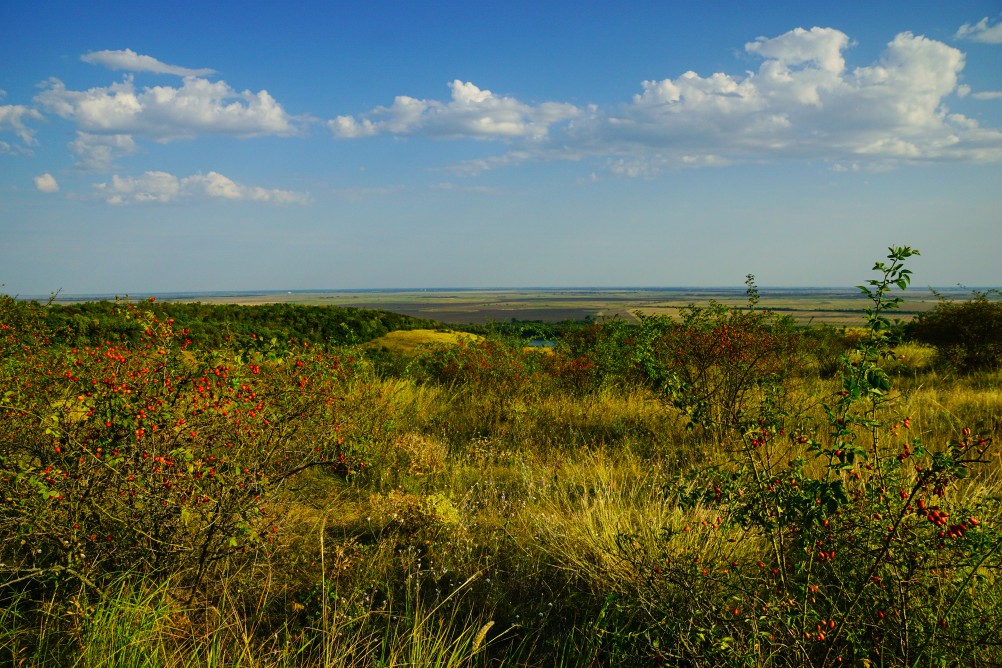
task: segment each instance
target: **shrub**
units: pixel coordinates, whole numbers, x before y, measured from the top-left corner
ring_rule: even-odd
[[[600,322],[594,322],[566,332],[555,349],[553,357],[548,361],[550,373],[560,387],[576,394],[593,392],[605,387],[623,386],[634,379],[635,361],[632,353],[636,342],[635,335],[636,328],[620,317],[614,317]]]
[[[480,393],[492,394],[502,398],[508,398],[522,396],[537,389],[539,380],[537,372],[540,362],[538,352],[525,351],[521,343],[511,343],[495,336],[472,341],[462,338],[454,345],[435,346],[423,357],[418,360],[413,372],[418,376],[448,386],[463,386]]]
[[[975,291],[972,299],[959,303],[941,298],[933,311],[921,314],[909,325],[908,332],[913,339],[935,346],[944,360],[966,371],[983,370],[993,370],[1002,367],[1002,301],[992,301],[988,298],[993,291],[983,292]]]
[[[692,527],[666,527],[660,554],[653,558],[622,540],[624,555],[650,576],[640,585],[652,613],[662,652],[705,665],[936,665],[963,657],[967,665],[986,665],[998,659],[1000,647],[996,639],[1002,604],[994,593],[1002,543],[1002,533],[984,521],[993,499],[970,492],[963,483],[975,467],[988,463],[991,438],[964,430],[956,439],[936,448],[925,444],[920,436],[908,437],[910,418],[889,418],[891,385],[879,362],[889,354],[899,328],[885,314],[902,300],[888,297],[892,286],[905,287],[910,277],[902,263],[916,251],[892,247],[889,262],[875,265],[881,276],[861,288],[872,303],[867,310],[868,333],[853,356],[843,356],[841,388],[825,407],[825,434],[779,410],[773,394],[765,394],[754,412],[746,411],[725,433],[732,461],[686,477],[672,495],[686,507],[714,520]]]
[[[749,307],[745,310],[727,307],[711,302],[710,306],[691,305],[681,310],[681,321],[676,322],[664,316],[638,316],[640,324],[634,356],[645,381],[689,417],[690,424],[718,440],[742,420],[768,387],[788,377],[800,367],[796,333],[785,319],[776,318],[770,313],[756,310],[757,292],[749,275]]]
[[[5,337],[0,342],[0,415],[0,562],[8,583],[66,582],[91,585],[112,573],[182,574],[178,582],[195,589],[214,564],[267,546],[277,528],[272,502],[277,489],[298,473],[316,467],[347,474],[361,466],[359,442],[345,439],[344,399],[361,373],[353,359],[303,347],[279,356],[260,349],[194,356],[186,347],[186,334],[142,307],[120,306],[116,316],[141,328],[140,342],[67,349],[46,345],[36,326],[40,317],[37,308],[2,301],[0,319]]]

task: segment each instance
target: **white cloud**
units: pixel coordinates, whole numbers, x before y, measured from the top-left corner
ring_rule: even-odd
[[[993,25],[988,25],[988,17],[986,17],[974,24],[966,23],[959,28],[954,37],[960,39],[966,39],[978,42],[996,44],[1002,44],[1002,22],[997,22]]]
[[[877,63],[847,71],[842,53],[851,44],[848,36],[831,28],[796,29],[773,39],[760,38],[746,45],[747,52],[764,58],[758,70],[739,77],[719,72],[706,77],[690,71],[674,79],[643,82],[643,91],[613,113],[598,114],[570,123],[568,144],[618,158],[609,165],[612,171],[626,175],[646,176],[668,166],[727,164],[731,161],[787,158],[883,162],[954,160],[978,162],[1002,161],[1002,131],[981,127],[972,119],[948,112],[943,98],[960,90],[957,80],[964,66],[964,53],[943,43],[905,32],[895,37]]]
[[[510,150],[502,154],[483,158],[470,159],[444,169],[461,176],[474,176],[484,172],[499,168],[514,167],[524,163],[535,161],[539,162],[558,161],[573,161],[582,159],[594,153],[588,153],[565,144],[555,146],[550,142],[543,142],[521,149]]]
[[[110,182],[96,184],[95,188],[108,204],[118,205],[149,202],[167,203],[182,199],[216,198],[231,200],[245,200],[283,204],[307,204],[310,198],[306,193],[284,190],[245,186],[215,171],[181,178],[164,171],[149,171],[138,177],[113,175]]]
[[[423,100],[405,96],[358,116],[339,116],[327,124],[339,138],[359,138],[382,134],[444,138],[458,137],[501,140],[512,147],[503,154],[466,161],[451,168],[458,172],[475,173],[528,161],[605,159],[608,172],[645,178],[671,167],[718,166],[744,161],[799,159],[863,165],[862,170],[887,169],[903,162],[937,161],[1002,162],[1002,132],[947,109],[946,99],[972,93],[960,80],[966,58],[960,50],[938,41],[904,31],[893,39],[876,62],[850,69],[844,56],[853,43],[847,34],[829,27],[798,28],[773,38],[760,37],[744,45],[748,55],[761,59],[758,69],[741,74],[685,72],[677,77],[642,82],[642,90],[627,103],[614,108],[553,103],[531,105],[455,80],[450,101]],[[972,94],[976,99],[994,99],[993,92]]]
[[[720,167],[732,164],[732,160],[713,154],[683,154],[685,155],[671,156],[661,155],[632,158],[621,158],[608,161],[607,168],[610,173],[621,176],[651,178],[655,176],[667,167],[680,166],[689,168],[706,167]]]
[[[111,168],[115,159],[135,153],[137,149],[137,145],[131,135],[123,134],[100,135],[77,131],[78,138],[68,144],[69,148],[78,158],[77,166],[84,169],[94,171],[105,171]]]
[[[11,153],[17,150],[26,153],[30,153],[27,147],[36,145],[35,131],[24,122],[28,120],[41,120],[42,116],[37,110],[21,105],[0,105],[0,132],[11,132],[21,140],[22,147],[16,149],[6,142],[0,141],[0,152]],[[2,98],[3,91],[0,91],[0,98]]]
[[[110,69],[163,74],[169,74],[184,77],[213,75],[216,71],[206,68],[194,69],[166,64],[150,56],[139,54],[129,49],[122,50],[105,50],[89,53],[81,56],[81,60],[87,63],[101,65]]]
[[[973,93],[971,97],[978,100],[989,100],[1002,99],[1002,91],[984,91],[982,92]]]
[[[58,192],[59,188],[57,181],[50,173],[44,173],[44,174],[34,177],[35,188],[39,191],[45,193],[53,193]]]
[[[238,92],[222,81],[214,82],[195,77],[186,77],[181,87],[157,86],[137,89],[130,75],[121,82],[84,91],[68,90],[61,80],[53,78],[42,84],[43,90],[34,99],[45,110],[74,122],[80,132],[104,135],[135,135],[164,142],[180,139],[189,139],[201,134],[225,134],[241,137],[272,135],[291,135],[297,131],[294,120],[266,90]]]
[[[825,72],[839,74],[844,70],[845,62],[842,53],[849,43],[848,37],[843,33],[835,29],[814,27],[809,30],[798,28],[773,39],[760,37],[744,46],[747,52],[759,55],[768,60],[772,60],[780,69],[788,71],[792,68],[810,65]]]
[[[139,202],[158,202],[165,203],[176,199],[180,192],[180,183],[178,178],[170,173],[158,171],[149,171],[138,177],[121,177],[114,174],[110,183],[98,183],[95,187],[110,204],[121,204]]]
[[[448,102],[418,99],[406,96],[397,96],[390,107],[380,106],[358,117],[339,116],[327,124],[336,137],[345,139],[371,136],[382,133],[397,135],[417,135],[441,138],[514,139],[520,138],[543,139],[552,125],[578,116],[579,110],[572,104],[548,102],[536,105],[527,104],[510,97],[498,96],[488,90],[483,90],[471,83],[454,80],[450,85],[452,99]]]

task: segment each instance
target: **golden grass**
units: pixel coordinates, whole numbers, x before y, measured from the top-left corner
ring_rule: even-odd
[[[415,355],[420,349],[436,345],[455,345],[462,340],[473,342],[483,338],[478,335],[461,332],[432,330],[428,329],[416,329],[414,330],[400,330],[391,332],[382,337],[368,342],[363,345],[363,349],[385,349],[396,354],[411,356]]]

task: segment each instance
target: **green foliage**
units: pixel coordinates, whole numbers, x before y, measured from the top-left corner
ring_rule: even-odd
[[[797,372],[800,364],[794,332],[787,321],[756,310],[757,292],[749,276],[749,306],[747,310],[731,309],[712,303],[706,307],[691,305],[681,311],[681,322],[675,322],[663,317],[642,317],[635,355],[646,382],[660,392],[688,417],[691,426],[718,440],[729,430],[741,422],[746,414],[772,386]]]
[[[146,307],[161,320],[172,320],[194,347],[206,350],[232,344],[249,345],[256,341],[309,342],[339,345],[363,343],[398,329],[431,328],[437,326],[436,322],[383,311],[327,306],[315,306],[291,304],[242,305],[171,302],[164,303],[146,302]],[[137,324],[115,317],[116,303],[102,301],[73,304],[52,304],[45,312],[46,322],[55,340],[79,347],[138,340],[143,331]]]
[[[410,372],[417,377],[448,386],[461,386],[477,393],[488,393],[493,396],[512,398],[526,395],[537,389],[537,372],[541,365],[538,353],[525,350],[519,341],[513,341],[494,336],[473,341],[461,339],[454,345],[432,347],[419,359]]]
[[[1002,367],[1002,301],[988,299],[994,293],[998,298],[998,291],[974,291],[973,298],[960,303],[942,298],[933,311],[919,315],[908,327],[908,333],[912,339],[935,346],[943,360],[965,371],[992,370]]]
[[[345,441],[354,425],[343,414],[345,393],[364,398],[364,371],[355,359],[302,346],[295,349],[225,349],[209,354],[191,354],[184,335],[146,306],[119,305],[114,315],[141,332],[137,343],[67,349],[46,345],[23,327],[34,320],[33,307],[5,301],[0,316],[3,326],[0,419],[0,564],[8,582],[98,584],[104,576],[128,570],[146,574],[174,575],[187,587],[199,587],[208,567],[267,547],[277,529],[271,504],[276,490],[299,473],[315,466],[346,475],[359,468],[370,435],[364,431]]]
[[[885,423],[892,403],[891,382],[880,367],[900,329],[886,314],[902,302],[889,291],[909,284],[904,261],[916,252],[906,247],[890,249],[889,262],[874,265],[880,276],[860,288],[868,299],[868,333],[853,356],[844,356],[841,389],[826,406],[825,435],[780,409],[781,384],[763,398],[755,413],[745,412],[726,432],[731,460],[685,479],[676,493],[684,505],[716,517],[703,544],[683,541],[686,532],[667,531],[661,561],[647,588],[666,645],[707,665],[896,665],[935,664],[963,655],[970,665],[982,665],[996,654],[994,634],[999,622],[992,595],[1002,544],[1002,535],[979,520],[991,501],[962,491],[974,468],[987,463],[992,438],[965,432],[942,447],[927,446],[920,436],[900,437],[911,419]],[[736,532],[746,546],[759,546],[740,554],[714,533]]]

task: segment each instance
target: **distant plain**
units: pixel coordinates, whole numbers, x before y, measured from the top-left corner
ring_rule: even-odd
[[[152,296],[168,301],[245,304],[287,303],[379,309],[451,324],[502,322],[517,320],[550,322],[618,317],[634,320],[634,313],[673,315],[689,304],[707,305],[711,300],[731,307],[747,304],[746,288],[534,288],[319,291],[248,291],[130,295],[135,298]],[[856,288],[760,288],[760,308],[791,316],[802,324],[861,325],[866,301]],[[957,287],[932,290],[926,287],[915,287],[903,293],[906,300],[898,314],[905,319],[933,308],[937,302],[937,293],[953,300],[970,298],[970,290]],[[60,295],[58,301],[64,302],[114,298],[106,295]]]

